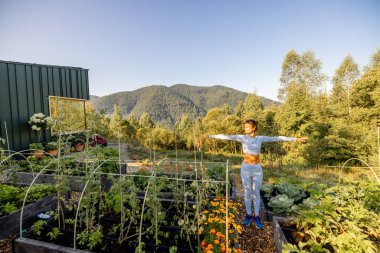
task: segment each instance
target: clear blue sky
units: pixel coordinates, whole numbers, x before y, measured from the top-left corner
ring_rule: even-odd
[[[179,83],[202,86],[223,85],[247,92],[255,92],[261,96],[273,99],[277,97],[281,67],[284,57],[289,50],[295,49],[299,54],[311,49],[323,64],[323,71],[331,78],[337,67],[349,53],[362,68],[369,63],[371,55],[380,47],[380,0],[370,0],[338,1],[334,0],[286,1],[180,0],[137,0],[133,1],[67,0],[31,0],[27,1],[11,0],[0,0],[0,60],[81,67],[90,69],[90,94],[102,96],[120,91],[128,91],[155,84],[170,86]]]

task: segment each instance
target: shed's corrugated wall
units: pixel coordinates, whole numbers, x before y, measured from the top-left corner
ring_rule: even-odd
[[[49,115],[49,96],[55,96],[85,99],[89,99],[89,90],[88,69],[69,67],[32,64],[13,62],[0,61],[0,137],[4,139],[6,138],[4,121],[6,121],[10,150],[18,150],[27,149],[29,144],[33,142],[37,142],[38,137],[35,131],[31,131],[28,122],[29,118],[35,113],[42,112],[46,115]],[[45,142],[50,135],[50,131],[45,131],[40,140]]]

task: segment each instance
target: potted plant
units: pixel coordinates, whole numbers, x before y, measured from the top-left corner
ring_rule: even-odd
[[[75,138],[74,144],[75,150],[76,152],[80,152],[83,151],[85,142],[83,139],[77,138],[76,140]]]
[[[42,158],[44,155],[44,148],[42,144],[43,143],[32,143],[29,145],[29,149],[33,152],[31,152],[33,156],[35,156],[37,158]]]
[[[97,145],[101,145],[102,147],[106,147],[108,144],[107,140],[103,137],[98,134],[94,134],[92,138],[92,140],[90,144],[90,146],[94,146],[93,147]]]
[[[64,155],[65,153],[65,155],[70,153],[71,149],[71,148],[74,144],[75,138],[76,137],[70,134],[63,138],[62,151]]]
[[[58,143],[56,142],[49,142],[48,144],[47,142],[46,148],[49,154],[55,157],[58,155]]]
[[[53,126],[54,122],[54,120],[50,117],[45,116],[43,113],[35,113],[35,114],[31,116],[28,122],[31,127],[32,130],[38,132],[38,141],[40,141],[42,130],[49,129],[49,127]]]

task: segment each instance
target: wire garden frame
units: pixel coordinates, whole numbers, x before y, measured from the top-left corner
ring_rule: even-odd
[[[229,239],[228,227],[229,223],[229,208],[228,203],[231,198],[230,194],[230,180],[229,169],[230,165],[228,160],[224,163],[214,163],[225,166],[225,171],[224,180],[211,180],[208,178],[203,178],[202,174],[208,170],[208,166],[212,165],[213,163],[192,162],[172,161],[168,159],[164,159],[154,163],[152,167],[149,175],[137,175],[130,172],[123,174],[121,170],[115,173],[105,173],[101,171],[103,166],[110,162],[117,164],[120,168],[125,164],[128,171],[128,162],[134,162],[130,160],[126,163],[117,158],[104,160],[98,160],[96,161],[85,152],[81,156],[82,161],[85,165],[86,171],[85,180],[85,184],[78,200],[75,218],[73,243],[74,249],[78,249],[77,240],[78,229],[80,225],[79,216],[88,186],[98,176],[114,177],[120,179],[137,177],[146,179],[148,184],[144,191],[144,195],[142,205],[139,224],[138,247],[138,252],[143,252],[143,243],[142,234],[144,234],[143,226],[144,214],[146,210],[147,199],[153,194],[154,184],[160,179],[161,169],[166,167],[175,165],[177,173],[172,173],[170,177],[164,179],[175,182],[178,185],[185,182],[189,182],[196,186],[196,194],[194,200],[195,209],[196,231],[199,231],[200,227],[199,220],[201,216],[202,207],[200,192],[201,187],[205,184],[214,184],[224,188],[225,194],[225,201],[226,217],[225,224],[226,250],[231,246],[227,243]],[[57,158],[52,158],[51,162],[44,167],[36,175],[33,171],[33,180],[29,186],[23,202],[20,218],[20,237],[23,237],[23,211],[31,189],[41,175],[48,171],[52,172],[56,175],[64,175],[64,169],[59,165],[64,162],[67,158],[58,156]],[[196,177],[192,179],[181,177],[180,166],[192,167],[192,173]],[[0,165],[10,159],[14,155],[23,153],[17,152],[0,161]],[[200,248],[200,237],[197,232],[197,247]],[[57,205],[58,213],[64,211],[59,209],[61,205]],[[58,202],[62,197],[58,194]],[[158,222],[156,219],[156,229]],[[190,175],[186,173],[182,175]]]

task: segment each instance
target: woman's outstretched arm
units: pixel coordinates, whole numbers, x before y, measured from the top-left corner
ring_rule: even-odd
[[[278,136],[272,136],[274,137],[268,136],[260,136],[262,142],[297,142],[306,142],[308,138],[309,137],[304,137],[296,138],[292,137]]]
[[[243,135],[230,135],[219,134],[215,135],[207,135],[208,138],[218,139],[225,140],[230,140],[241,141],[241,139]]]

